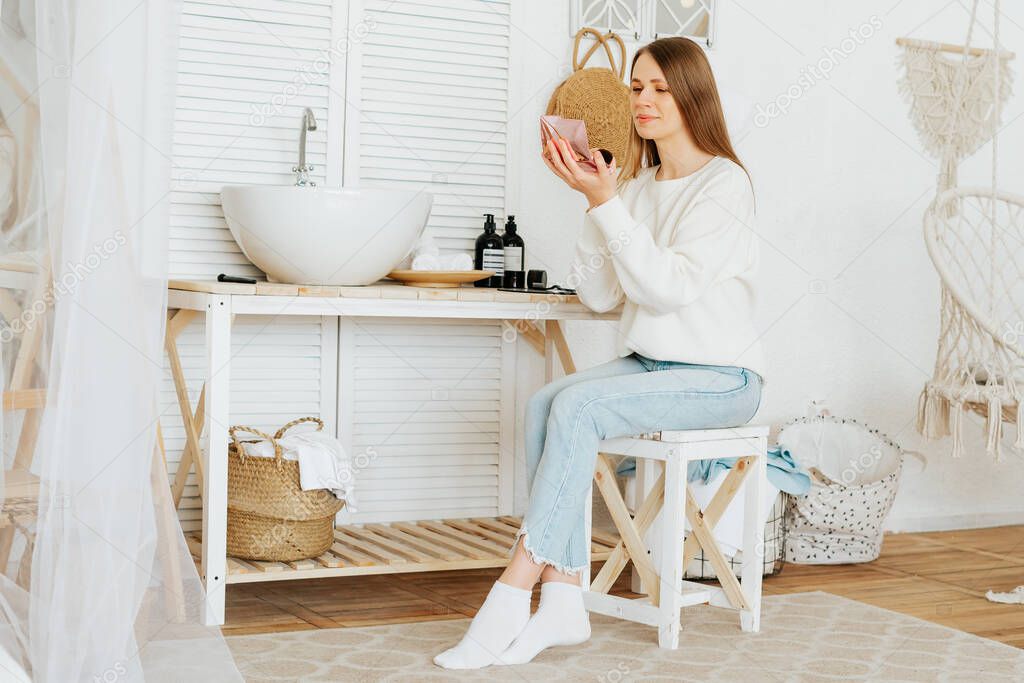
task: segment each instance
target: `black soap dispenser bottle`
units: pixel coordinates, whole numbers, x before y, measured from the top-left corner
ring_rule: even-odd
[[[478,270],[487,270],[495,272],[493,276],[474,282],[475,287],[502,287],[504,268],[504,254],[502,238],[496,232],[496,226],[493,214],[485,214],[484,232],[477,238],[475,246],[475,256],[474,267]]]
[[[502,237],[504,254],[504,286],[515,288],[525,287],[525,247],[524,240],[517,233],[517,227],[514,215],[508,215]]]

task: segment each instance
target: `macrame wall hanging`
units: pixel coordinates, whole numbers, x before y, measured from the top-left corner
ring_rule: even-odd
[[[1024,197],[997,189],[998,134],[1003,104],[1009,98],[1012,75],[1007,65],[1014,55],[999,44],[1000,2],[996,0],[992,49],[970,47],[979,1],[974,1],[965,45],[959,46],[900,38],[897,43],[903,48],[901,90],[909,100],[912,120],[927,150],[941,158],[936,196],[924,215],[924,233],[927,250],[941,280],[941,321],[937,356],[933,376],[920,393],[916,429],[930,440],[953,434],[952,457],[963,455],[963,414],[970,410],[985,418],[986,451],[1000,461],[1003,457],[1001,442],[1003,422],[1017,424],[1014,451],[1024,454],[1024,218]],[[957,163],[992,139],[991,187],[962,187],[957,184]]]
[[[993,136],[998,123],[996,101],[995,72],[999,69],[999,79],[1002,86],[998,104],[1002,105],[1009,98],[1012,73],[1009,68],[1011,51],[971,48],[963,55],[963,47],[928,41],[901,38],[897,42],[902,48],[900,63],[903,75],[899,83],[900,91],[910,103],[910,117],[927,152],[940,160],[937,195],[957,185],[956,169],[960,160],[972,154]],[[961,58],[952,57],[948,54],[955,50],[961,53]]]

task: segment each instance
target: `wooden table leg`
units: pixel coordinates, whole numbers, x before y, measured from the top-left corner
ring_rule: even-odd
[[[505,329],[512,329],[516,335],[526,340],[540,356],[545,356],[545,336],[531,321],[524,319],[517,319],[515,320],[502,320]]]
[[[176,508],[180,501],[189,472],[195,463],[198,478],[202,478],[200,450],[200,437],[202,426],[205,392],[205,384],[194,415],[188,396],[188,389],[177,346],[177,338],[189,323],[198,315],[198,311],[182,309],[173,315],[167,323],[165,338],[165,349],[167,354],[186,437],[186,444],[181,456],[172,489],[173,502]]]
[[[565,373],[570,374],[577,370],[559,321],[555,320],[549,320],[541,321],[544,332],[531,322],[524,319],[502,321],[506,327],[514,329],[518,335],[522,336],[546,360],[545,375],[545,384],[554,379],[554,360],[556,353]]]
[[[555,351],[553,337],[550,333],[551,326],[558,322],[549,320],[545,322],[544,347],[545,373],[544,381],[546,385],[555,379]]]
[[[545,336],[546,338],[546,355],[550,364],[553,360],[550,354],[552,346],[558,354],[562,366],[566,374],[572,374],[576,372],[576,367],[559,321],[557,320],[547,320]]]
[[[224,621],[226,576],[227,455],[228,442],[231,341],[231,296],[210,294],[208,300],[206,315],[206,357],[207,361],[206,402],[206,461],[203,469],[202,572],[206,593],[206,608],[203,622],[208,625],[222,625]]]
[[[197,479],[201,481],[203,476],[201,464],[202,460],[192,453],[199,454],[198,450],[194,451],[186,446],[182,453],[171,489],[173,502],[176,510],[179,505],[184,492],[188,476],[194,464],[196,468]],[[206,388],[205,382],[200,392],[194,415],[191,419],[192,423],[200,432],[205,419],[205,400]],[[202,498],[202,487],[200,484],[199,489],[200,498]]]

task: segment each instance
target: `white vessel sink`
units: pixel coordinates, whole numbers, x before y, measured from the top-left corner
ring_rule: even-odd
[[[368,285],[382,278],[407,256],[426,226],[433,199],[433,194],[408,190],[249,185],[245,186],[224,186],[221,190],[222,207],[230,232],[247,258],[267,275],[269,281],[293,284],[333,285]]]

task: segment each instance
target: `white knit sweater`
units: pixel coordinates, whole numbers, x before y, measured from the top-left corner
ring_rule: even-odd
[[[626,299],[617,331],[619,357],[635,351],[652,359],[715,365],[734,365],[748,368],[767,378],[767,362],[754,321],[757,292],[755,278],[759,263],[758,240],[753,228],[753,191],[743,168],[723,157],[715,157],[699,170],[683,178],[655,181],[658,166],[644,168],[637,177],[625,182],[615,197],[586,212],[583,230],[577,242],[571,277],[581,302],[598,313],[610,310]]]

